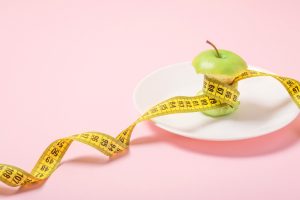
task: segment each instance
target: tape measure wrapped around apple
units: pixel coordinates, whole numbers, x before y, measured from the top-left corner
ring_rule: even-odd
[[[248,78],[260,76],[269,76],[274,78],[280,82],[285,88],[296,105],[300,108],[300,83],[294,79],[256,71],[248,70],[245,61],[237,55],[227,50],[219,50],[212,45],[216,49],[202,52],[193,60],[193,65],[198,73],[203,73],[205,77],[202,91],[197,96],[178,96],[170,98],[157,104],[150,108],[141,116],[115,137],[99,132],[87,132],[73,135],[56,140],[49,145],[42,154],[30,173],[20,168],[10,165],[4,164],[0,164],[0,181],[10,186],[21,186],[39,182],[47,179],[56,169],[59,165],[61,160],[73,141],[84,143],[98,150],[108,156],[113,156],[129,148],[131,135],[136,125],[143,121],[157,117],[171,114],[193,112],[202,112],[207,115],[214,117],[226,115],[235,111],[238,107],[239,103],[238,99],[239,93],[237,89],[238,85],[238,81]],[[15,148],[24,148],[19,146],[15,146]]]
[[[218,50],[215,45],[208,41],[206,42],[211,45],[215,50],[207,50],[202,52],[194,58],[192,63],[197,73],[204,74],[206,78],[216,80],[225,85],[230,85],[237,89],[239,83],[232,84],[235,78],[242,73],[247,70],[247,65],[245,61],[238,55],[230,51],[226,50]],[[212,117],[215,117],[227,115],[237,110],[238,106],[234,107],[228,104],[222,107],[208,110],[201,111],[205,114]],[[198,91],[197,95],[203,94],[203,91]]]

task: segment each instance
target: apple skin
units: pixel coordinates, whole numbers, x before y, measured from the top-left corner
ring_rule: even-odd
[[[222,57],[217,57],[216,51],[214,50],[207,50],[202,52],[194,58],[192,64],[194,67],[197,73],[200,73],[208,75],[220,75],[232,77],[235,77],[247,69],[247,65],[246,63],[241,57],[234,53],[230,51],[224,50],[219,50],[220,56]]]
[[[206,75],[207,77],[218,80],[220,82],[226,84],[231,84],[235,78],[237,76],[243,72],[247,69],[247,65],[245,61],[241,57],[234,53],[230,51],[224,50],[218,50],[221,57],[218,57],[215,50],[207,50],[202,52],[194,58],[192,63],[197,73],[201,73]],[[203,111],[201,112],[204,114],[213,117],[218,117],[227,115],[232,113],[237,110],[238,107],[231,107],[230,105],[226,105],[226,106],[219,108]],[[200,90],[196,95],[204,94]],[[237,88],[237,85],[230,85],[233,86]]]

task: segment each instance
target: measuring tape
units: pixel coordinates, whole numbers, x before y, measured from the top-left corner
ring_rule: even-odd
[[[178,113],[198,112],[210,109],[214,109],[229,105],[236,108],[239,104],[238,98],[239,96],[239,92],[236,88],[231,86],[236,84],[241,80],[253,77],[264,76],[269,76],[274,78],[280,82],[285,88],[295,103],[300,109],[300,83],[296,80],[289,78],[251,70],[247,70],[236,78],[231,85],[225,84],[209,78],[205,76],[203,88],[203,95],[190,97],[186,96],[176,96],[159,103],[149,109],[133,123],[124,130],[115,138],[104,133],[96,132],[87,132],[70,136],[65,138],[59,139],[50,144],[43,153],[30,173],[17,167],[5,164],[0,164],[0,180],[10,186],[23,186],[29,184],[38,182],[46,179],[55,171],[64,155],[74,140],[83,143],[84,143],[98,150],[104,154],[110,157],[124,151],[129,147],[131,134],[136,125],[141,122],[147,120],[160,116]]]

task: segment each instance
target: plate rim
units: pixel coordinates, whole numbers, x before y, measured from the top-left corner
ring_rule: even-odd
[[[295,120],[298,116],[300,112],[300,109],[298,109],[298,113],[295,117],[288,121],[288,123],[284,122],[285,123],[282,122],[279,126],[272,128],[268,131],[267,131],[260,135],[257,135],[245,137],[238,138],[240,137],[230,138],[217,139],[215,138],[201,138],[191,135],[189,135],[185,133],[180,131],[180,133],[176,132],[175,132],[168,127],[163,125],[163,124],[155,122],[154,120],[148,120],[156,126],[171,133],[176,135],[193,139],[208,141],[218,141],[222,142],[231,141],[246,140],[250,139],[264,136],[270,134],[287,126]],[[137,110],[140,115],[144,113],[143,112],[142,110],[138,105],[136,95],[138,90],[144,81],[153,75],[160,72],[161,71],[166,70],[175,66],[176,65],[186,65],[190,64],[191,66],[191,61],[183,61],[185,62],[180,62],[163,66],[151,72],[138,81],[138,82],[134,89],[132,97],[135,109]],[[261,67],[259,67],[255,65],[248,64],[248,69],[252,69],[272,74],[277,75],[277,74]]]

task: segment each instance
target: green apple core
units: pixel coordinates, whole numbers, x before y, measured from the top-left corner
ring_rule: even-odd
[[[196,72],[205,75],[209,78],[214,79],[224,84],[227,84],[237,88],[237,84],[233,85],[231,84],[235,78],[237,76],[246,70],[247,70],[247,65],[245,61],[241,57],[234,53],[230,51],[226,50],[217,50],[214,45],[215,50],[208,50],[204,51],[199,54],[193,59],[192,64]],[[238,108],[236,107],[234,108],[229,105],[223,107],[205,111],[201,112],[212,117],[217,117],[227,115],[233,113]],[[202,90],[197,93],[197,95],[203,94]]]

